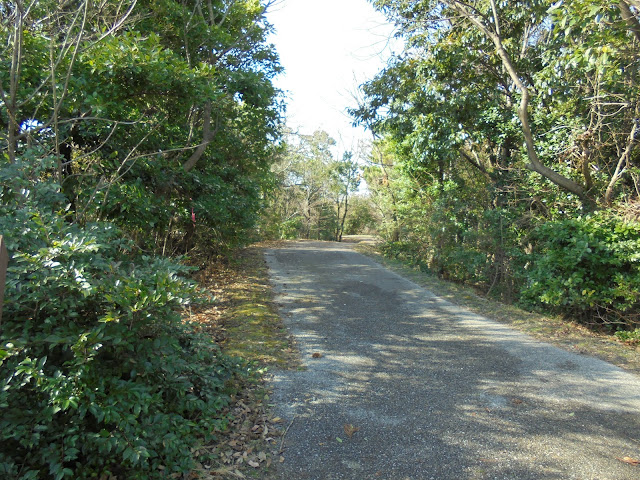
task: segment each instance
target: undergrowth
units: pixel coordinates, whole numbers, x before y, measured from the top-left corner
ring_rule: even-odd
[[[193,323],[183,321],[182,312],[193,301],[208,301],[186,277],[187,269],[176,262],[142,255],[117,227],[104,221],[82,225],[68,221],[66,200],[57,184],[45,175],[50,165],[33,162],[17,162],[0,168],[0,231],[5,237],[10,258],[0,340],[0,477],[7,479],[78,479],[89,478],[152,479],[185,474],[194,468],[193,449],[212,440],[228,423],[224,410],[230,401],[228,386],[233,377],[246,374],[246,366],[223,353],[209,335],[198,333]]]

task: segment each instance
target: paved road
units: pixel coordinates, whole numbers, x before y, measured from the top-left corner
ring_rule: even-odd
[[[378,479],[401,480],[527,479],[640,480],[640,469],[618,459],[640,459],[640,378],[602,361],[563,351],[455,306],[351,250],[349,245],[324,242],[293,242],[266,253],[285,324],[297,338],[307,371],[278,372],[274,379],[274,403],[289,428],[285,438],[285,462],[279,465],[275,478],[291,480],[318,479]],[[349,437],[344,431],[345,424],[359,429]]]

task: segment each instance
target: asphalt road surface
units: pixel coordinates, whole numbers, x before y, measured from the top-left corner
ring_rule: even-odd
[[[275,373],[273,402],[287,429],[284,439],[284,462],[279,464],[274,478],[293,480],[315,479],[402,480],[527,479],[640,480],[640,467],[631,464],[640,458],[640,378],[602,361],[555,348],[447,302],[354,251],[346,244],[323,242],[291,242],[280,248],[268,250],[266,255],[284,322],[298,341],[306,370]]]

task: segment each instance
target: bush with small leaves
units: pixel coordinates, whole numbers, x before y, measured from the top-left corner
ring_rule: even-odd
[[[25,158],[16,163],[0,165],[0,231],[5,237],[10,256],[0,341],[0,477],[22,479],[51,478],[58,480],[88,478],[109,473],[122,478],[158,478],[192,469],[192,449],[200,442],[210,440],[226,421],[221,412],[229,400],[226,390],[227,380],[244,371],[239,362],[221,354],[216,344],[183,320],[180,311],[200,293],[185,277],[186,268],[167,259],[149,257],[137,253],[114,224],[94,223],[82,226],[68,221],[65,198],[46,174],[50,165]]]
[[[593,322],[610,326],[614,329],[620,327],[629,327],[640,323],[640,224],[629,221],[607,212],[600,212],[594,215],[546,223],[537,228],[531,240],[536,247],[530,258],[531,267],[522,299],[529,304],[543,304],[559,313],[591,323]]]

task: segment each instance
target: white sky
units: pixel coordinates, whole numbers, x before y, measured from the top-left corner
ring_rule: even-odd
[[[392,35],[392,28],[367,0],[281,0],[267,12],[267,19],[275,26],[276,34],[269,38],[275,45],[285,72],[275,79],[275,85],[287,93],[287,125],[303,134],[310,134],[319,129],[324,130],[338,142],[338,156],[345,150],[357,151],[357,139],[371,139],[371,133],[351,127],[352,120],[345,109],[356,106],[355,96],[359,85],[370,79],[385,66],[390,53],[389,43]]]

